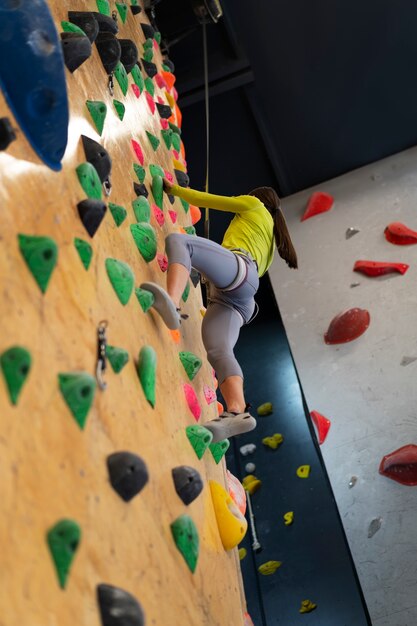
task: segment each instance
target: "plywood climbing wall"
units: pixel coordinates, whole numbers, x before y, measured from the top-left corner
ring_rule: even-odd
[[[0,464],[2,512],[0,527],[1,562],[0,575],[0,625],[30,624],[34,626],[100,626],[96,587],[106,583],[128,591],[141,603],[148,625],[217,626],[243,624],[243,600],[237,551],[224,552],[220,539],[207,481],[210,477],[224,484],[225,465],[216,465],[209,450],[198,460],[185,434],[185,427],[196,424],[184,397],[183,384],[189,382],[194,388],[202,408],[201,423],[216,416],[216,403],[206,404],[203,386],[215,387],[211,369],[206,361],[200,334],[202,300],[200,287],[192,287],[183,309],[191,317],[183,324],[177,344],[157,314],[151,311],[144,313],[133,291],[126,305],[120,303],[106,272],[105,260],[112,257],[130,265],[136,287],[146,279],[165,285],[165,276],[156,259],[148,263],[140,256],[129,229],[136,221],[132,206],[136,178],[132,164],[138,162],[130,140],[135,139],[143,149],[146,186],[150,192],[150,163],[173,173],[173,154],[161,139],[161,120],[157,111],[152,114],[143,89],[139,97],[133,92],[131,75],[126,96],[115,81],[113,98],[107,88],[108,78],[94,45],[91,58],[72,74],[66,69],[70,113],[69,138],[61,172],[50,171],[35,155],[0,93],[0,117],[7,116],[17,130],[17,138],[6,151],[0,152],[0,285],[0,354],[15,346],[23,347],[31,354],[32,364],[16,405],[11,403],[4,376],[0,377],[0,405],[1,409]],[[127,218],[117,227],[109,209],[93,238],[88,235],[78,214],[77,204],[86,198],[75,169],[86,160],[80,137],[81,133],[103,144],[113,160],[111,197],[103,199],[126,208]],[[106,319],[108,344],[125,349],[130,359],[118,375],[109,365],[105,374],[107,390],[97,389],[83,430],[74,418],[60,390],[58,375],[82,371],[94,377],[97,359],[97,328],[100,321]],[[111,487],[107,467],[107,456],[120,451],[134,452],[146,462],[150,481],[136,497],[126,504]],[[62,519],[76,521],[82,531],[65,589],[61,589],[47,542],[47,532]],[[50,237],[57,243],[58,259],[45,293],[39,289],[20,250],[18,235]],[[200,536],[200,551],[196,571],[192,574],[174,543],[169,525],[182,514],[188,514],[194,521]],[[173,467],[185,464],[197,468],[206,484],[200,496],[186,508],[175,491],[171,473]],[[192,223],[178,198],[173,205],[164,197],[165,225],[159,226],[152,213],[150,222],[156,232],[158,253],[164,254],[164,236]],[[146,400],[136,369],[139,352],[145,345],[154,348],[157,359],[155,408]],[[58,31],[62,32],[61,21],[68,19],[68,11],[98,11],[95,0],[50,0],[49,5]],[[134,40],[142,57],[145,38],[139,22],[149,22],[144,12],[136,16],[128,9],[126,24],[119,19],[119,37]],[[179,351],[189,351],[203,359],[203,366],[191,383],[179,359]],[[87,100],[105,102],[108,113],[100,136],[85,105]],[[91,244],[92,258],[88,271],[83,266],[73,241],[76,237]],[[126,110],[123,122],[118,118],[112,99],[122,101]],[[167,104],[165,91],[153,80],[156,102],[159,96]],[[154,151],[145,131],[159,138],[161,145]],[[159,46],[154,46],[154,63],[161,69]],[[177,221],[174,225],[167,210],[177,211]]]

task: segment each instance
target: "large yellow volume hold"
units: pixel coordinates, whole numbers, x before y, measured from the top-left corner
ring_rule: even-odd
[[[247,521],[240,511],[231,497],[223,487],[215,481],[211,480],[209,482],[213,504],[220,536],[223,546],[225,550],[230,550],[237,546],[243,539],[247,530]]]

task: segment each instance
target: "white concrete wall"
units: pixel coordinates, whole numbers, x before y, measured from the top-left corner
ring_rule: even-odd
[[[417,231],[417,147],[287,198],[283,202],[284,210],[299,257],[299,271],[290,270],[277,254],[269,273],[309,408],[321,412],[333,422],[328,437],[321,449],[374,626],[415,626],[417,622],[417,487],[404,486],[378,474],[378,466],[383,456],[408,443],[417,443],[417,360],[407,366],[400,365],[403,357],[417,357],[417,246],[395,246],[385,240],[384,229],[389,222],[400,221]],[[371,314],[371,323],[365,334],[351,343],[332,346],[324,344],[323,335],[335,314],[353,307],[366,308]],[[370,278],[351,270],[358,259],[409,263],[410,267],[406,275],[392,274],[384,277]],[[327,191],[335,197],[335,205],[331,211],[300,223],[308,198],[314,190]],[[382,518],[381,529],[368,539],[368,526],[374,518]],[[344,237],[347,227],[359,228],[360,232],[348,240]],[[358,476],[354,488],[348,488],[351,476]],[[361,283],[352,289],[351,283]]]

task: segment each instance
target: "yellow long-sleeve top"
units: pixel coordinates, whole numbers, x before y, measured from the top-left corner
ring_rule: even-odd
[[[233,197],[226,197],[198,191],[173,184],[171,193],[196,206],[234,213],[235,215],[226,231],[221,245],[228,249],[240,248],[249,252],[257,263],[259,276],[263,275],[268,269],[273,261],[275,246],[273,228],[274,224],[272,216],[261,201],[254,196],[245,195]]]

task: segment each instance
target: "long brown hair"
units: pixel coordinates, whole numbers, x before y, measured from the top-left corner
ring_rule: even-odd
[[[285,219],[281,209],[281,202],[279,196],[272,187],[259,187],[249,192],[249,194],[258,198],[272,215],[274,222],[274,236],[279,255],[284,259],[290,268],[296,269],[298,266],[297,255],[291,239]]]

